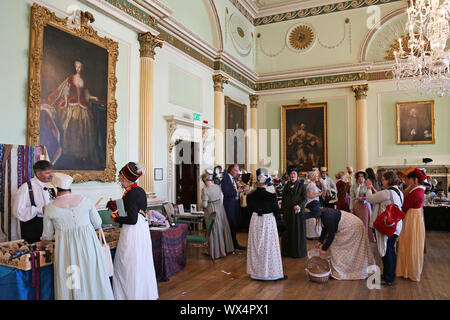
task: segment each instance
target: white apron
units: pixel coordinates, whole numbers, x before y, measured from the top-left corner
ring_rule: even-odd
[[[122,226],[114,260],[113,292],[116,300],[154,300],[158,299],[158,292],[152,252],[152,244],[148,222],[141,214],[138,214],[138,222],[134,225],[129,225],[125,224]]]

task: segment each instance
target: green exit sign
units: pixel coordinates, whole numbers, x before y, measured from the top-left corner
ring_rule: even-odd
[[[193,115],[193,119],[198,121],[202,120],[200,119],[201,115],[197,113],[194,113]]]

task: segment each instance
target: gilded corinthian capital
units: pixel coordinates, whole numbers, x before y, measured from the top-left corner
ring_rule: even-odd
[[[259,99],[259,96],[257,95],[249,95],[250,103],[250,108],[257,108],[257,103]]]
[[[214,86],[214,91],[217,92],[223,92],[224,86],[223,88],[223,84],[228,83],[228,78],[220,74],[216,74],[218,75],[213,75],[212,80],[213,78]]]
[[[356,101],[357,100],[361,100],[366,98],[367,97],[368,85],[366,84],[362,85],[356,85],[352,86],[352,90],[355,94]]]
[[[145,32],[147,33],[140,33],[138,36],[138,40],[140,43],[140,57],[146,57],[151,58],[153,59],[155,54],[155,50],[157,47],[161,48],[163,43],[163,40],[158,37],[153,35],[149,32]]]

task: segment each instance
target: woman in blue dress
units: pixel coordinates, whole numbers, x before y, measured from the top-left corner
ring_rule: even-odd
[[[74,178],[62,173],[53,173],[53,183],[57,188],[58,193],[56,199],[45,207],[43,226],[43,244],[50,240],[55,240],[54,259],[54,275],[55,299],[60,300],[110,300],[114,299],[110,281],[105,268],[99,242],[95,229],[101,228],[102,221],[94,205],[85,197],[71,193],[71,184]]]

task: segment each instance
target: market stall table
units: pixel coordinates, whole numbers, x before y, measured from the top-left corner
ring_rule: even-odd
[[[33,289],[33,274],[32,270],[27,270],[27,271],[5,266],[0,266],[0,300],[36,300],[37,291],[35,286]],[[53,265],[48,265],[40,268],[40,300],[54,300],[54,280]]]
[[[171,276],[182,270],[186,265],[186,239],[188,226],[185,224],[179,224],[174,227],[164,230],[151,230],[152,245],[155,271],[156,275],[158,281],[168,281],[170,276]]]
[[[168,281],[170,277],[183,269],[186,264],[186,245],[187,225],[183,224],[179,224],[174,227],[163,230],[159,230],[151,229],[152,247],[156,276],[158,281]],[[10,267],[4,266],[0,266],[0,300],[36,300],[36,287],[33,287],[33,274],[32,270],[25,271]],[[49,265],[40,268],[40,300],[50,300],[54,299],[54,280],[53,265]],[[116,249],[112,249],[113,256]]]

